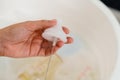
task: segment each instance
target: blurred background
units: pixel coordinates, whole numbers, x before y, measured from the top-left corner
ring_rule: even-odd
[[[101,0],[104,4],[108,6],[114,14],[120,23],[120,0]]]

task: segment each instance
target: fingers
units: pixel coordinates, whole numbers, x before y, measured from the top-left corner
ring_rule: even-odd
[[[51,55],[55,53],[56,53],[56,51],[60,49],[64,44],[64,42],[60,41],[58,41],[56,45],[56,46],[53,47],[54,50],[52,51],[54,52],[48,55]],[[67,41],[66,44],[69,44],[73,42],[73,38],[69,37],[67,37]]]
[[[37,20],[39,21],[34,21],[34,22],[37,26],[36,25],[35,30],[40,29],[46,29],[51,27],[55,25],[56,25],[57,21],[55,20]]]
[[[47,43],[44,43],[44,45],[47,44],[46,45],[47,46],[42,46],[44,48],[41,48],[45,51],[44,52],[40,52],[39,54],[41,55],[42,54],[43,57],[44,56],[49,56],[53,54],[58,50],[64,45],[64,42],[60,41],[58,41],[55,47],[54,45],[53,47],[48,45],[48,43],[50,43],[50,45],[52,45],[51,42],[49,42],[46,44]],[[72,43],[73,41],[74,40],[70,37],[67,37],[67,41],[66,44]],[[43,54],[41,53],[43,53],[45,54]]]
[[[69,29],[63,26],[62,28],[65,33],[68,34],[69,34]]]
[[[61,48],[64,44],[64,42],[60,41],[58,41],[56,45],[56,47]]]
[[[64,44],[62,41],[58,41],[56,45],[57,46],[54,46],[50,48],[46,49],[45,54],[45,56],[53,55],[57,50],[61,48]]]
[[[55,19],[53,20],[44,20],[34,21],[43,28],[45,29],[53,26],[56,25],[57,21]],[[64,26],[62,28],[65,33],[65,34],[69,34],[70,30],[69,32],[69,29]],[[69,37],[67,37],[67,41],[66,44],[72,43],[73,42],[73,38]],[[59,41],[58,44],[60,47],[62,45]]]
[[[73,38],[71,37],[67,37],[67,42],[65,43],[61,41],[58,41],[56,45],[59,49],[60,48],[65,44],[69,44],[73,42]]]
[[[67,41],[66,44],[72,43],[73,42],[73,38],[71,37],[67,37]],[[69,29],[63,26],[63,31],[67,34],[71,33],[70,32]]]
[[[67,42],[65,43],[61,41],[58,41],[56,45],[56,47],[60,48],[65,44],[69,44],[73,42],[73,38],[71,37],[67,37]]]
[[[53,20],[43,20],[31,21],[27,21],[28,28],[29,28],[34,31],[35,30],[44,29],[44,30],[48,28],[52,27],[57,24],[57,22],[54,18]],[[62,28],[65,33],[68,34],[69,34],[69,29],[63,26]]]
[[[73,42],[73,38],[71,37],[67,37],[67,42],[64,44],[69,44]]]
[[[69,44],[73,42],[73,38],[71,37],[67,37],[67,42],[63,43],[65,42],[59,41],[58,41],[56,45],[59,49],[60,48],[65,44]],[[69,29],[63,26],[62,28],[65,33],[65,34],[69,34],[70,30],[69,32]]]

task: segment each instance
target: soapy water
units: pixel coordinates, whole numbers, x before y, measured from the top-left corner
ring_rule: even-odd
[[[85,56],[83,55],[76,54],[71,57],[67,58],[66,61],[62,61],[62,60],[59,55],[54,55],[51,61],[50,67],[49,68],[48,75],[46,80],[99,80],[98,76],[99,74],[98,68],[93,64],[95,63],[91,61],[93,60],[86,60]],[[37,62],[32,64],[28,64],[22,67],[22,68],[17,76],[17,80],[44,80],[45,78],[45,72],[47,67],[47,63],[49,59],[49,57],[45,57],[47,58],[43,58],[45,59],[41,61],[37,61]]]
[[[88,59],[87,60],[88,56],[87,58],[83,55],[76,54],[74,55],[73,56],[68,58],[68,60],[67,58],[65,62],[64,60],[64,63],[59,66],[55,74],[55,76],[54,80],[99,80],[100,79],[99,76],[99,72],[97,67],[94,63],[90,58]]]
[[[47,72],[45,72],[47,68],[47,64],[49,59],[49,57],[45,57],[32,64],[28,64],[23,67],[18,73],[17,76],[17,80],[44,80],[45,78],[45,73]],[[57,68],[62,62],[62,61],[58,55],[54,55],[51,61],[50,68],[49,66],[50,70],[48,71],[47,80],[53,80],[54,75]]]
[[[66,50],[64,49],[63,51],[61,48],[61,52],[59,51],[58,51],[59,53],[55,55],[53,55],[53,57],[51,61],[48,73],[47,78],[46,80],[100,80],[100,75],[98,65],[96,64],[97,62],[91,52],[85,49],[83,44],[81,45],[78,44],[79,42],[83,42],[81,41],[83,40],[79,41],[81,39],[79,39],[74,36],[75,40],[73,44],[72,45],[72,50],[73,48],[72,53],[69,47],[67,45]],[[45,75],[49,59],[49,57],[40,57],[37,61],[31,64],[23,64],[20,70],[18,70],[17,75],[17,79],[15,80],[43,80],[45,79]],[[75,48],[76,45],[77,47]],[[62,51],[62,55],[61,53]],[[76,44],[77,42],[77,45]],[[33,59],[34,61],[34,58]]]

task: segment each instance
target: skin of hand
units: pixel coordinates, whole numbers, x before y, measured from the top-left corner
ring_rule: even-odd
[[[55,20],[37,20],[35,21],[27,21],[11,25],[7,27],[0,30],[0,56],[10,57],[17,58],[31,57],[38,56],[47,56],[52,55],[51,51],[52,49],[54,54],[58,49],[59,49],[65,44],[69,44],[73,42],[73,39],[71,37],[67,37],[67,42],[65,43],[61,41],[58,41],[56,45],[57,46],[52,47],[52,42],[46,40],[41,36],[45,29],[52,27],[55,25],[56,25],[57,21]],[[63,31],[67,34],[69,34],[69,30],[65,27],[63,27]]]

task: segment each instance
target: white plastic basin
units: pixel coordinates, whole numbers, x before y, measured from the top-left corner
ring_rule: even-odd
[[[115,75],[111,78],[114,80],[120,79],[118,75],[117,76],[117,71],[118,67],[115,67],[118,58],[118,54],[120,54],[119,50],[120,42],[119,35],[120,28],[119,30],[119,25],[117,21],[112,14],[100,1],[94,0],[42,0],[0,0],[0,12],[1,10],[0,17],[0,26],[1,28],[8,25],[18,22],[29,20],[44,19],[59,19],[63,20],[63,25],[67,26],[71,29],[71,34],[74,38],[74,43],[70,45],[64,47],[60,50],[57,52],[59,56],[62,61],[60,65],[53,71],[56,72],[52,76],[54,77],[49,79],[53,80],[105,80],[110,80],[112,75]],[[42,60],[42,57],[33,58],[21,59],[14,59],[1,57],[0,60],[0,80],[16,80],[21,73],[24,73],[24,71],[28,71],[32,69],[34,70],[33,66],[39,65],[41,60]],[[116,68],[115,74],[113,74],[113,70]],[[34,69],[38,68],[39,70],[40,65]],[[56,63],[52,62],[54,63],[50,65],[54,65]],[[45,80],[41,78],[40,80]],[[26,80],[28,79],[23,79]]]

